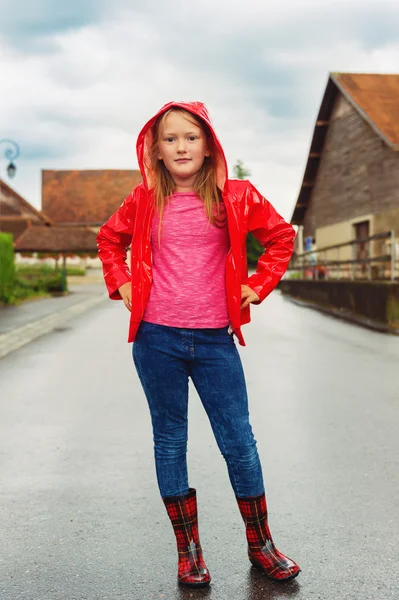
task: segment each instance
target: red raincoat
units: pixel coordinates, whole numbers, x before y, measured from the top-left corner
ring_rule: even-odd
[[[152,190],[154,186],[149,169],[149,152],[153,138],[152,128],[158,116],[173,107],[180,107],[202,118],[210,129],[212,136],[209,146],[216,165],[217,184],[221,191],[227,214],[230,247],[226,262],[226,289],[228,310],[231,326],[241,345],[246,345],[240,327],[250,321],[250,306],[241,310],[241,285],[246,284],[257,294],[262,302],[275,287],[286,270],[293,251],[294,229],[277,213],[273,207],[256,189],[249,181],[227,179],[227,164],[222,147],[214,131],[205,105],[199,102],[171,102],[164,106],[142,129],[137,139],[137,157],[143,180],[124,201],[119,209],[99,230],[97,242],[106,285],[111,299],[120,300],[119,286],[131,281],[132,289],[130,324],[128,342],[133,342],[145,311],[151,288],[152,276],[151,226],[154,209]],[[248,277],[246,253],[246,236],[250,230],[265,249],[258,262],[256,272]],[[126,262],[127,250],[131,245],[131,261],[130,270]]]

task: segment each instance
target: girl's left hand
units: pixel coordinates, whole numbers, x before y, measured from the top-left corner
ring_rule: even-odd
[[[259,301],[259,297],[249,286],[245,285],[241,285],[241,309],[245,308],[247,306],[252,302]]]

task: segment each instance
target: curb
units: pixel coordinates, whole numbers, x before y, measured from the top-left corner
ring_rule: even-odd
[[[399,335],[399,328],[389,327],[388,324],[375,321],[357,314],[353,313],[346,309],[341,309],[333,307],[330,307],[296,297],[286,293],[282,293],[283,297],[288,299],[292,303],[305,308],[316,310],[322,313],[366,328],[375,331],[382,333],[394,335]]]
[[[79,302],[67,308],[42,318],[29,323],[4,334],[0,334],[0,359],[32,341],[50,332],[56,327],[70,319],[85,312],[108,298],[108,294],[104,294]]]

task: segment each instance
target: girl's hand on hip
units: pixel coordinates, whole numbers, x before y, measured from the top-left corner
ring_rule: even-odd
[[[119,292],[126,307],[130,312],[131,310],[131,284],[132,283],[128,282],[119,287]]]
[[[245,308],[247,306],[252,302],[259,301],[259,297],[249,286],[245,285],[241,285],[241,309]]]

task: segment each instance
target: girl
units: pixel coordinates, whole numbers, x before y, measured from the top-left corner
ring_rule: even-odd
[[[250,321],[249,305],[262,303],[284,274],[293,251],[294,231],[249,181],[228,180],[226,159],[203,103],[170,102],[142,128],[137,141],[137,156],[143,180],[125,200],[119,209],[100,229],[97,239],[106,285],[111,299],[122,299],[130,314],[129,342],[133,342],[133,360],[148,403],[152,421],[157,479],[161,495],[175,532],[178,552],[178,582],[192,586],[206,586],[212,580],[203,558],[198,532],[196,490],[189,487],[186,461],[187,443],[188,381],[191,377],[207,413],[218,445],[227,464],[229,476],[245,526],[250,561],[272,579],[280,581],[295,578],[300,571],[298,565],[275,548],[268,525],[266,501],[261,466],[249,418],[246,385],[238,351],[233,336],[244,346],[241,325]],[[248,277],[246,257],[246,235],[251,230],[265,249],[254,274]],[[125,260],[128,246],[132,248],[130,271]]]

